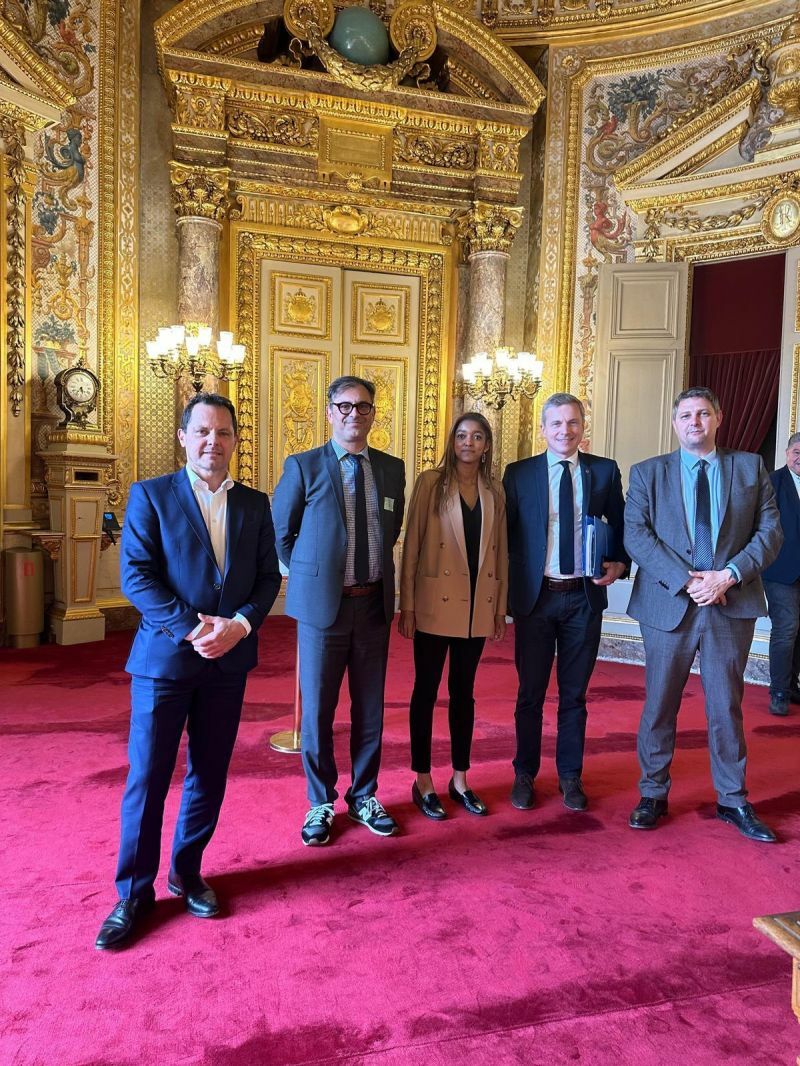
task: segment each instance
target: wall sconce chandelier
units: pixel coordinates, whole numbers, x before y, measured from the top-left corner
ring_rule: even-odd
[[[146,342],[146,349],[151,368],[157,377],[177,381],[184,373],[188,376],[195,391],[201,391],[206,376],[210,375],[225,381],[234,379],[241,371],[245,357],[245,345],[233,343],[233,334],[223,330],[213,343],[211,327],[190,323],[159,328],[156,338]]]
[[[461,379],[455,382],[454,395],[461,397],[468,396],[498,411],[509,401],[521,398],[533,399],[540,389],[543,363],[530,352],[515,352],[511,347],[499,347],[490,352],[478,352],[461,367]]]

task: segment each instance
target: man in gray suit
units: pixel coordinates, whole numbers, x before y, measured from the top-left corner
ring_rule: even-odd
[[[328,390],[327,416],[333,436],[324,446],[288,457],[272,503],[278,555],[289,570],[285,612],[298,620],[299,671],[303,710],[301,745],[310,806],[300,835],[305,845],[327,845],[333,820],[337,777],[333,739],[333,723],[342,680],[347,670],[351,703],[350,749],[353,779],[346,795],[349,817],[380,836],[392,836],[399,828],[376,797],[382,738],[385,678],[390,624],[394,613],[395,582],[393,552],[403,521],[405,478],[403,461],[366,445],[375,416],[375,385],[358,377],[344,376],[333,381]]]
[[[774,832],[759,820],[747,800],[745,782],[746,750],[742,719],[743,675],[757,617],[767,614],[760,572],[775,559],[783,540],[773,489],[760,456],[716,448],[716,434],[723,417],[717,398],[709,389],[693,387],[678,395],[673,406],[673,426],[680,445],[677,451],[647,460],[632,467],[625,514],[625,546],[638,567],[628,613],[640,623],[646,655],[646,695],[638,736],[638,755],[641,768],[640,801],[629,818],[632,829],[654,829],[666,811],[680,700],[696,653],[700,651],[701,675],[705,696],[712,775],[718,799],[717,815],[752,840],[775,842]]]

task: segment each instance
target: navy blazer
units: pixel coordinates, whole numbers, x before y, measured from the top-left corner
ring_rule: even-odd
[[[332,625],[339,611],[345,574],[347,543],[346,513],[339,461],[330,440],[323,446],[288,457],[273,496],[273,507],[278,553],[289,573],[286,596],[286,614],[321,629]],[[402,460],[369,447],[369,457],[377,491],[382,535],[381,552],[385,616],[388,623],[394,614],[395,583],[393,553],[403,522],[405,485],[405,470]]]
[[[549,518],[549,489],[547,453],[507,465],[503,480],[506,496],[509,554],[509,581],[508,610],[513,617],[526,616],[532,612],[539,596],[544,576]],[[630,560],[624,548],[624,503],[620,470],[612,459],[579,452],[578,459],[582,478],[583,514],[606,518],[613,531],[616,549],[613,560],[629,566]],[[589,579],[584,579],[584,588],[589,605],[595,613],[601,613],[607,605],[606,588],[597,586]]]
[[[792,474],[788,467],[784,466],[769,475],[774,489],[784,536],[783,546],[774,562],[762,572],[762,579],[788,585],[800,579],[800,501]]]
[[[207,668],[207,663],[184,638],[198,625],[198,612],[229,618],[239,612],[250,624],[253,631],[216,662],[225,672],[246,672],[257,664],[257,631],[272,606],[281,585],[269,501],[265,494],[235,482],[227,496],[227,556],[224,575],[217,567],[209,535],[185,467],[174,473],[132,484],[121,540],[121,589],[142,616],[126,668],[132,675],[187,681]]]

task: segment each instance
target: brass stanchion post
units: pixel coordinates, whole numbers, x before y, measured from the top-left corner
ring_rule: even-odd
[[[299,644],[296,653],[295,680],[294,715],[292,730],[279,731],[270,737],[270,747],[274,750],[286,753],[293,753],[297,754],[301,752],[300,739],[300,733],[302,714],[302,703],[300,687],[299,666]]]

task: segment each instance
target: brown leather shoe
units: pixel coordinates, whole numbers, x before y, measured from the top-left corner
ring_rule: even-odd
[[[533,777],[526,773],[516,774],[511,793],[511,803],[515,808],[523,810],[531,809],[535,806],[534,783]]]

